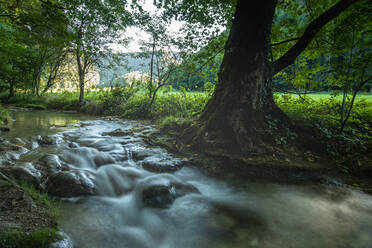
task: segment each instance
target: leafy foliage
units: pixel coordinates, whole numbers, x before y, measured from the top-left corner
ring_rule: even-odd
[[[349,122],[345,129],[341,130],[339,126],[340,111],[342,99],[335,96],[330,97],[326,95],[321,97],[315,98],[308,96],[300,98],[289,95],[277,95],[275,99],[277,103],[292,119],[311,127],[314,131],[314,135],[318,135],[319,140],[321,140],[325,146],[328,154],[339,164],[343,167],[344,170],[349,170],[358,165],[363,157],[370,148],[372,144],[372,126],[371,97],[361,99],[355,103]]]

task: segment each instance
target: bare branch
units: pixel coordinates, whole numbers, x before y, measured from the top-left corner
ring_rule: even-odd
[[[297,37],[289,39],[286,40],[271,44],[272,48],[274,46],[276,46],[290,42],[295,41],[299,39],[300,39],[300,37]]]

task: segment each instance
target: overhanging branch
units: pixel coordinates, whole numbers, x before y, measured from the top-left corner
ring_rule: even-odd
[[[320,30],[325,25],[336,17],[350,6],[361,0],[340,0],[339,2],[330,8],[309,24],[305,30],[303,34],[298,40],[294,46],[289,49],[286,53],[277,60],[272,63],[272,75],[274,75],[293,63],[298,56],[302,53]]]
[[[274,46],[276,46],[290,42],[298,40],[300,37],[296,37],[294,38],[293,38],[282,41],[274,43],[271,44],[272,48]]]

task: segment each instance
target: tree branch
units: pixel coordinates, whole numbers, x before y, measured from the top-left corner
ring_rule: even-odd
[[[325,25],[336,17],[350,6],[361,0],[340,0],[339,2],[330,8],[309,24],[302,35],[294,46],[287,51],[284,55],[277,60],[272,63],[272,75],[274,75],[293,63],[298,56],[302,53],[320,30]]]
[[[301,38],[299,37],[293,37],[295,38],[291,38],[286,40],[271,44],[272,48],[274,46],[276,46],[286,43],[293,41],[295,41]]]

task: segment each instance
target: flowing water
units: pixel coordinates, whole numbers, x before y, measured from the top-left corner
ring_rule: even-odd
[[[45,154],[54,154],[72,170],[83,172],[88,176],[87,181],[93,184],[98,193],[90,196],[62,198],[60,223],[61,229],[71,237],[74,247],[81,248],[138,248],[195,248],[214,247],[218,248],[257,247],[263,248],[292,247],[355,247],[368,248],[372,247],[372,197],[363,193],[340,187],[321,185],[287,185],[263,182],[259,183],[235,178],[228,175],[223,178],[217,178],[203,174],[197,168],[185,166],[180,170],[169,173],[151,172],[143,169],[146,163],[153,162],[158,165],[179,163],[186,159],[175,156],[160,147],[150,147],[146,142],[146,136],[153,130],[151,126],[132,121],[118,120],[88,120],[75,114],[40,112],[12,112],[15,121],[12,125],[13,131],[7,135],[7,139],[37,135],[54,135],[58,141],[55,145],[35,148],[21,156],[20,161],[34,163]],[[156,185],[193,185],[199,192],[194,190],[177,198],[164,207],[151,207],[145,204],[143,192]],[[124,133],[118,135],[104,133],[119,129]]]

